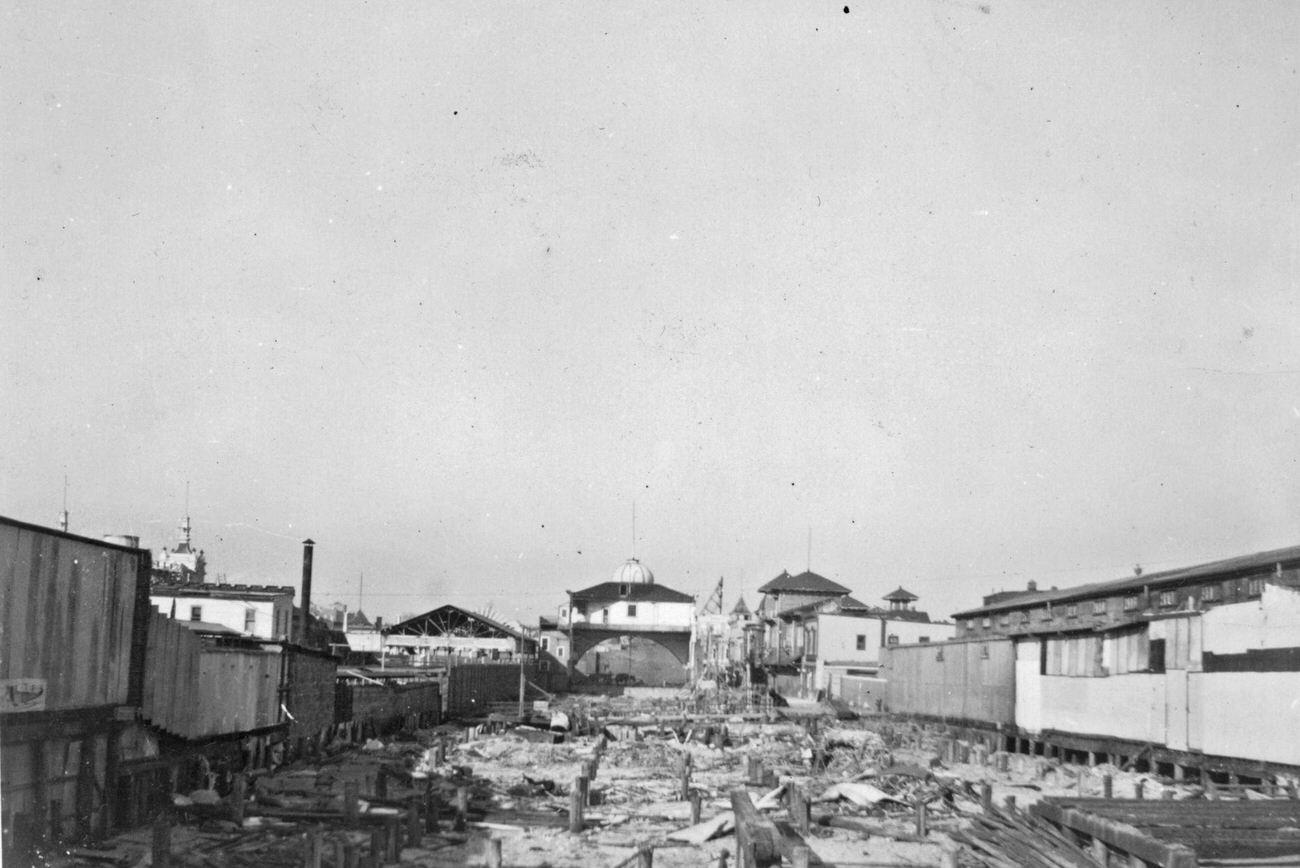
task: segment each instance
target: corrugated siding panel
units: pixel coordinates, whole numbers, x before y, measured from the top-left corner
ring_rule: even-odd
[[[46,683],[45,710],[56,711],[126,703],[132,634],[130,614],[133,610],[140,553],[111,548],[34,529],[0,523],[0,644],[0,677],[45,679]]]

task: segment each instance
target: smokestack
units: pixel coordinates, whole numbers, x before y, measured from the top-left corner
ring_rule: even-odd
[[[1028,582],[1027,589],[1030,592],[1037,592],[1037,584],[1035,580],[1031,580]]]
[[[305,645],[307,640],[307,627],[310,615],[313,552],[315,543],[310,538],[303,541],[302,581],[301,586],[301,615],[297,640],[298,644]]]

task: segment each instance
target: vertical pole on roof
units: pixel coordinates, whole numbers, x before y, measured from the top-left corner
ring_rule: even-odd
[[[524,642],[522,632],[518,639],[519,671],[518,718],[523,721],[525,711],[526,681],[525,667]]]

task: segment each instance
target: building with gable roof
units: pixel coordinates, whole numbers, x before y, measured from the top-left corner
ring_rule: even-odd
[[[657,683],[665,680],[680,682],[685,679],[685,671],[667,673],[663,663],[652,665],[653,645],[667,651],[680,667],[688,667],[691,659],[691,642],[695,624],[695,597],[657,583],[650,568],[633,556],[619,566],[608,581],[570,592],[568,602],[558,607],[558,618],[540,620],[542,648],[557,657],[573,671],[585,655],[603,646],[607,650],[616,647],[625,653],[627,674],[631,678]]]

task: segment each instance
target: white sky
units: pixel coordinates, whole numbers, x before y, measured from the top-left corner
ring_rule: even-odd
[[[302,537],[317,540],[314,598],[354,603],[364,570],[367,612],[391,617],[452,602],[531,622],[574,589],[605,580],[631,552],[635,500],[638,554],[664,585],[704,596],[725,575],[728,605],[784,569],[814,568],[870,602],[902,583],[943,616],[1031,579],[1063,586],[1300,542],[1300,293],[1297,289],[1300,4],[902,2],[840,5],[765,3],[308,3],[9,3],[0,30],[2,128],[0,514],[55,525],[67,474],[74,532],[137,532],[147,546],[173,545],[188,482],[197,542],[229,580],[297,584]]]

